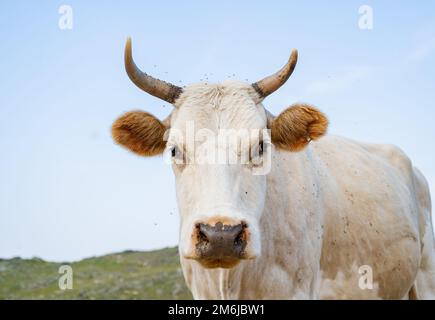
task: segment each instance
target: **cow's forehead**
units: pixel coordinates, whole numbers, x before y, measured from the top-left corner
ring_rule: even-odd
[[[266,113],[259,99],[257,94],[250,84],[239,82],[230,81],[216,84],[204,83],[194,84],[186,87],[176,104],[176,108],[172,114],[171,119],[171,128],[184,129],[188,123],[194,121],[195,129],[207,128],[212,130],[227,129],[260,129],[265,127],[267,123]]]

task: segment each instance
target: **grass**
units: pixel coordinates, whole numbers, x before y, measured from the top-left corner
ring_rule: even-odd
[[[38,258],[28,259],[15,258],[6,260],[0,259],[0,299],[175,299],[192,299],[191,295],[185,284],[180,265],[177,248],[167,248],[149,252],[140,252],[130,251],[85,259],[77,262],[69,263],[57,263],[47,262]],[[59,285],[59,279],[62,275],[59,271],[59,267],[66,264],[71,265],[73,272],[73,290],[60,290]]]

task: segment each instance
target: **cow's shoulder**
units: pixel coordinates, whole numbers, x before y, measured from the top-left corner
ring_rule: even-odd
[[[409,173],[413,172],[413,167],[410,158],[406,155],[404,151],[397,146],[390,144],[362,144],[363,147],[369,152],[385,160],[390,166],[397,168],[400,172],[404,172]]]

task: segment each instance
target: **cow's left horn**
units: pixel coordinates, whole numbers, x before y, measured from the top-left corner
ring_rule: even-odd
[[[128,38],[126,43],[125,50],[125,65],[126,71],[129,77],[133,83],[141,89],[150,94],[161,99],[166,101],[173,104],[182,92],[182,88],[158,79],[154,78],[147,74],[143,72],[138,68],[134,62],[132,57],[131,38]]]
[[[280,70],[274,74],[252,84],[253,87],[262,98],[266,97],[275,91],[285,83],[288,79],[292,73],[296,65],[298,56],[298,52],[294,49],[292,52],[290,57],[286,65]]]

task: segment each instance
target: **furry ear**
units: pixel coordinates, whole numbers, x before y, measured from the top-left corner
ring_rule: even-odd
[[[112,136],[116,143],[125,147],[136,154],[143,156],[152,156],[161,154],[164,151],[166,144],[164,137],[167,127],[158,119],[149,113],[142,111],[132,111],[124,114],[115,121],[112,126]]]
[[[297,151],[301,150],[312,140],[318,139],[326,133],[328,125],[328,120],[324,114],[312,106],[305,104],[295,104],[284,111],[270,123],[272,143],[278,148],[289,151]]]

